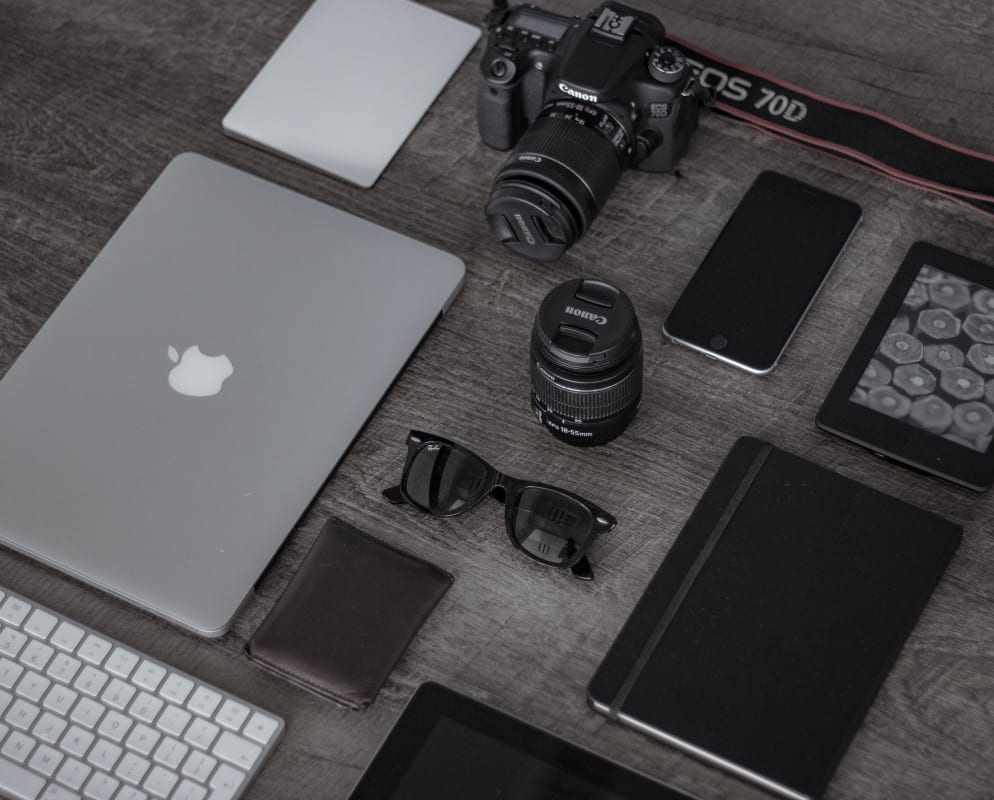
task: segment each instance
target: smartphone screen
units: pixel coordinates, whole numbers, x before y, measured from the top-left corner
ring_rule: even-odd
[[[762,172],[740,203],[664,323],[663,330],[671,339],[759,375],[772,370],[862,216],[860,205],[775,172]]]

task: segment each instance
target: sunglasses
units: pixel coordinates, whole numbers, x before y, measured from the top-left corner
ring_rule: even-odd
[[[488,495],[505,505],[506,531],[512,544],[530,557],[546,565],[570,569],[578,579],[591,580],[594,574],[585,553],[598,536],[611,530],[617,524],[614,517],[598,507],[574,494],[552,486],[513,478],[502,473],[460,444],[424,432],[410,431],[407,440],[408,454],[399,485],[382,491],[385,498],[395,504],[408,503],[429,514],[441,517],[455,516],[468,511]]]

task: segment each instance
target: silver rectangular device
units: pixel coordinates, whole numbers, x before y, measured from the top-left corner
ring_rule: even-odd
[[[409,0],[316,0],[226,115],[222,129],[229,135],[368,188],[372,186],[479,38],[480,29]]]
[[[0,542],[204,636],[222,635],[264,569],[427,332],[461,287],[466,268],[458,258],[276,185],[195,154],[183,154],[171,162],[0,382]]]

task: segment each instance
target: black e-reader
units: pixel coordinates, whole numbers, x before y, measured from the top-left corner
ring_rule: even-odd
[[[921,241],[912,246],[819,412],[816,422],[822,429],[860,444],[880,455],[977,491],[988,490],[994,482],[994,450],[991,446],[994,429],[994,268]]]
[[[350,800],[590,800],[693,800],[692,797],[439,684],[428,682],[419,687],[350,795]]]
[[[759,440],[744,437],[735,444],[668,553],[589,685],[588,697],[596,711],[793,800],[820,797],[960,541],[958,525]]]

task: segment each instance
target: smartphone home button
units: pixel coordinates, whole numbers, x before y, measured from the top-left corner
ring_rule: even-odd
[[[728,344],[727,338],[721,334],[714,334],[710,340],[710,347],[716,351],[720,351],[726,348]]]

